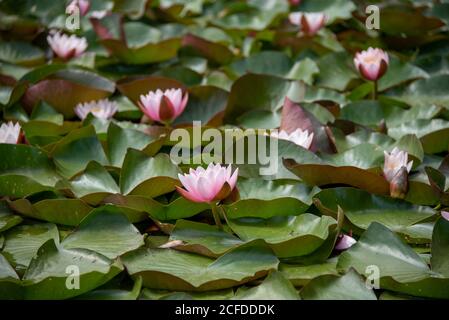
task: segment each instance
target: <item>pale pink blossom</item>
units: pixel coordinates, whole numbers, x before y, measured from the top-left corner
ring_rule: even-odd
[[[314,133],[309,133],[308,129],[304,131],[299,128],[298,129],[291,133],[290,134],[283,130],[279,131],[274,131],[270,134],[272,137],[284,140],[290,141],[306,149],[309,149],[312,144],[314,136]]]
[[[370,47],[368,50],[360,52],[356,54],[354,59],[354,63],[356,67],[362,76],[366,79],[372,81],[376,81],[382,77],[386,72],[388,68],[389,62],[389,58],[388,54],[384,51],[380,49],[376,48],[376,49]]]
[[[191,169],[189,173],[183,175],[179,174],[178,176],[184,188],[177,187],[178,192],[184,197],[194,202],[203,203],[207,203],[216,202],[223,199],[228,196],[235,187],[238,176],[238,169],[236,169],[233,174],[231,165],[225,167],[218,164],[215,165],[211,163],[206,169],[199,167],[195,170]]]
[[[445,211],[441,211],[441,215],[445,220],[449,221],[449,212]]]
[[[106,10],[94,10],[96,11],[92,11],[90,15],[91,18],[99,19],[100,20],[105,17],[108,13],[108,11]]]
[[[86,39],[82,37],[81,38],[74,35],[68,36],[59,32],[48,36],[47,39],[48,43],[52,49],[55,54],[61,59],[68,60],[74,57],[77,57],[83,54],[87,48],[88,45]]]
[[[294,12],[289,15],[289,19],[292,24],[300,26],[303,33],[313,36],[322,28],[324,27],[327,21],[327,17],[324,13],[318,12],[313,13],[299,12]]]
[[[74,0],[67,6],[66,11],[68,14],[72,14],[76,12],[77,9],[79,9],[80,14],[83,16],[85,16],[89,10],[90,6],[90,2],[87,0]]]
[[[183,241],[179,240],[172,240],[158,247],[161,249],[168,249],[183,245],[184,243]]]
[[[86,103],[79,103],[75,108],[75,112],[78,117],[83,121],[88,115],[90,113],[95,117],[99,119],[107,120],[111,119],[118,110],[118,107],[116,102],[111,101],[107,99],[102,99],[104,100],[93,101]]]
[[[337,245],[336,243],[335,249],[341,251],[346,250],[353,246],[357,242],[355,239],[348,235],[341,235],[337,240]]]
[[[411,172],[413,161],[408,162],[408,154],[406,151],[402,151],[395,147],[391,153],[384,151],[385,160],[384,163],[384,167],[383,171],[385,177],[388,182],[391,182],[396,175],[401,169],[402,167],[406,167],[407,172]]]
[[[183,91],[180,89],[169,89],[164,91],[164,92],[159,89],[155,91],[151,91],[146,95],[141,95],[140,98],[139,105],[143,113],[154,121],[163,122],[171,122],[183,112],[188,102],[188,92],[183,97]]]
[[[21,127],[19,123],[14,124],[13,122],[9,122],[7,123],[3,123],[0,127],[0,143],[3,144],[18,144],[20,140],[21,132]]]

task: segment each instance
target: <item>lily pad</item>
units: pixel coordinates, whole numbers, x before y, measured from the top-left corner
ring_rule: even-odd
[[[303,256],[309,255],[320,247],[329,236],[331,231],[336,228],[337,222],[332,218],[327,216],[319,217],[307,213],[297,216],[281,217],[274,217],[270,219],[244,218],[233,220],[228,219],[228,225],[242,240],[247,241],[262,239],[267,242],[279,258],[285,258]]]
[[[169,249],[140,249],[134,252],[126,254],[122,259],[128,271],[133,277],[142,276],[145,287],[161,289],[188,291],[202,291],[223,289],[235,286],[266,275],[270,271],[276,269],[279,262],[270,249],[260,243],[252,243],[234,249],[216,260],[206,257]]]
[[[140,233],[128,220],[121,211],[112,206],[104,206],[93,211],[83,220],[75,231],[65,238],[61,245],[66,249],[88,249],[104,255],[110,259],[114,259],[127,252],[134,250],[143,245],[143,237]]]
[[[23,282],[26,299],[65,299],[77,296],[101,286],[123,270],[123,266],[119,262],[110,260],[103,256],[91,251],[83,249],[64,249],[57,246],[54,240],[49,240],[40,248],[36,256],[31,262],[23,278]],[[79,286],[77,289],[77,284],[75,279],[79,279]]]
[[[435,219],[435,211],[428,207],[413,205],[405,201],[370,194],[364,191],[352,188],[332,188],[320,192],[316,197],[323,206],[331,210],[336,211],[338,205],[344,211],[346,218],[350,221],[352,225],[360,229],[352,230],[360,234],[360,230],[366,230],[372,223],[376,222],[381,223],[393,231],[403,235],[411,242],[417,241],[430,242],[432,232],[432,228],[428,229],[426,233],[416,239],[413,231],[414,225]]]

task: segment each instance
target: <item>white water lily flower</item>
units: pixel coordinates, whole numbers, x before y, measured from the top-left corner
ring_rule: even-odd
[[[290,141],[306,149],[309,149],[312,144],[314,136],[314,132],[309,134],[308,130],[303,131],[299,128],[293,132],[289,134],[285,131],[284,130],[278,131],[274,131],[270,134],[272,137],[284,140]]]
[[[9,122],[7,123],[3,123],[0,127],[0,143],[9,144],[17,144],[19,141],[20,137],[21,127],[19,123],[14,124],[13,122]]]
[[[408,173],[412,170],[413,161],[408,162],[408,152],[402,151],[395,147],[391,153],[384,151],[385,160],[383,172],[385,177],[388,182],[391,182],[395,176],[400,170],[404,166],[407,170]]]
[[[294,12],[289,15],[289,19],[292,24],[296,25],[301,26],[301,29],[305,34],[313,36],[322,28],[326,25],[327,17],[324,13],[318,12],[314,12],[310,13],[306,12]]]
[[[108,120],[112,118],[118,109],[117,103],[104,98],[103,100],[93,101],[86,103],[82,103],[78,104],[75,108],[75,112],[80,119],[83,120],[88,116],[89,112],[95,117],[99,119]]]
[[[88,46],[87,41],[84,37],[78,37],[74,35],[67,36],[66,34],[62,34],[59,32],[48,36],[47,39],[48,43],[52,49],[55,54],[61,59],[68,60],[72,58],[77,57],[84,53]]]

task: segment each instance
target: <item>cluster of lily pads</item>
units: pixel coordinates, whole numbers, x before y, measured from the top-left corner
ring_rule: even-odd
[[[67,1],[0,0],[0,275],[0,299],[388,299],[449,298],[449,165],[449,1],[378,1],[380,30],[366,28],[366,8],[373,1],[355,0],[156,0],[81,0]],[[193,131],[198,120],[202,131],[217,127],[224,135],[227,129],[280,129],[256,138],[277,142],[277,172],[271,175],[260,175],[264,163],[197,163],[194,155],[189,163],[176,163],[169,155],[175,143],[169,136],[177,127]],[[206,153],[205,141],[183,147]]]

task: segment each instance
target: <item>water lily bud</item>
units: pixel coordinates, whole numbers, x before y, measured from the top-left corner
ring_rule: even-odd
[[[226,198],[232,191],[235,188],[238,176],[238,169],[236,169],[233,174],[231,166],[225,167],[218,164],[215,165],[211,163],[206,169],[199,167],[195,170],[191,169],[189,173],[183,175],[179,174],[178,176],[184,188],[177,187],[178,192],[187,199],[199,203],[213,203]]]
[[[139,105],[143,113],[148,117],[154,121],[163,122],[171,122],[179,116],[184,110],[188,101],[188,92],[183,97],[183,93],[181,89],[173,89],[165,90],[164,92],[158,89],[156,92],[151,91],[146,95],[141,95],[140,98]]]
[[[84,53],[87,48],[87,42],[85,38],[80,38],[74,35],[68,36],[59,32],[58,32],[53,35],[49,35],[47,38],[48,43],[52,49],[55,54],[61,59],[68,60],[72,58],[77,57]]]
[[[384,51],[378,48],[374,49],[370,47],[368,50],[357,53],[354,59],[354,63],[357,69],[364,78],[371,81],[376,81],[382,77],[386,72],[388,68],[389,62],[389,58],[388,54]]]
[[[292,24],[297,25],[301,27],[301,31],[305,34],[311,36],[315,35],[319,30],[325,26],[327,20],[327,16],[323,13],[318,12],[316,13],[312,13],[294,12],[289,15],[289,19]]]
[[[95,117],[99,119],[107,120],[111,119],[118,110],[117,102],[113,102],[107,99],[96,101],[92,101],[88,103],[82,103],[78,104],[75,108],[75,112],[80,119],[83,120],[88,116],[89,112]]]
[[[413,164],[413,160],[407,163],[408,159],[408,153],[404,151],[399,150],[398,148],[394,148],[390,154],[384,151],[384,155],[385,159],[383,172],[385,179],[390,183],[403,166],[406,168],[407,172],[410,172]]]
[[[74,0],[67,6],[66,11],[67,13],[72,14],[75,12],[77,7],[80,11],[81,16],[85,16],[89,10],[90,6],[90,2],[87,0]]]
[[[9,122],[7,123],[3,123],[0,127],[0,144],[17,144],[20,142],[21,136],[21,127],[19,123],[14,124],[13,122]]]
[[[274,131],[270,134],[272,137],[284,140],[290,141],[306,149],[309,149],[312,144],[314,136],[314,132],[309,134],[308,130],[303,131],[299,128],[293,132],[289,134],[285,131],[284,130],[278,131]]]
[[[394,198],[404,199],[406,197],[408,190],[409,185],[408,182],[408,173],[407,168],[403,166],[396,174],[390,183],[390,196]]]
[[[337,240],[337,242],[335,248],[337,250],[341,251],[346,250],[353,246],[357,241],[355,239],[348,235],[340,235]]]

